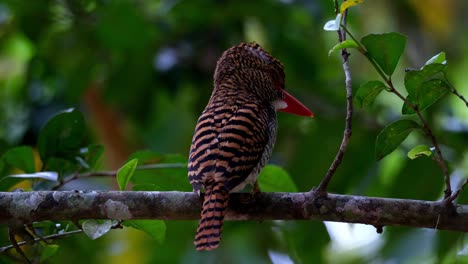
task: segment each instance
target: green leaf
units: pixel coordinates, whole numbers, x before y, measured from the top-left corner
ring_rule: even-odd
[[[48,259],[57,253],[58,249],[59,249],[59,245],[55,245],[51,244],[53,245],[47,245],[43,248],[41,252],[40,261],[41,263]]]
[[[450,89],[447,84],[447,83],[439,79],[432,79],[435,75],[443,72],[446,68],[446,63],[437,63],[446,57],[444,55],[438,54],[427,62],[433,61],[433,62],[424,66],[419,70],[413,70],[406,73],[405,78],[405,86],[408,93],[407,100],[417,106],[420,111],[425,109],[434,103],[447,93]],[[402,114],[413,114],[416,112],[408,106],[405,102],[402,109]]]
[[[129,161],[126,164],[120,168],[117,173],[117,182],[119,186],[120,190],[125,190],[127,186],[128,183],[134,174],[136,168],[138,163],[138,159],[133,159]]]
[[[445,52],[440,52],[440,53],[434,56],[425,63],[425,65],[434,64],[446,64],[446,57]]]
[[[353,40],[351,39],[349,39],[335,45],[329,52],[328,55],[329,57],[331,54],[337,50],[342,49],[349,48],[353,48],[357,49],[359,47],[357,43]]]
[[[410,120],[399,120],[390,124],[383,129],[377,137],[375,151],[376,158],[378,161],[395,150],[413,130],[420,128],[419,124],[414,121]]]
[[[295,184],[287,172],[282,168],[278,166],[274,165],[267,165],[261,172],[258,179],[258,183],[261,191],[264,192],[297,192],[297,188]]]
[[[153,239],[162,244],[163,243],[165,239],[166,229],[166,225],[164,221],[162,220],[127,220],[122,223],[125,226],[134,228],[142,231],[146,233],[152,237]]]
[[[82,148],[85,140],[86,132],[83,115],[79,111],[72,109],[62,112],[51,118],[40,132],[38,142],[38,147],[41,158],[45,163],[50,157],[58,157],[70,160],[74,160],[79,153],[80,148]]]
[[[357,107],[361,108],[372,105],[375,99],[380,93],[380,92],[386,88],[385,84],[380,81],[368,81],[360,86],[355,96],[355,97],[354,101]]]
[[[406,73],[404,83],[405,83],[405,87],[409,95],[416,97],[419,90],[424,82],[431,78],[435,75],[445,70],[446,66],[445,64],[434,63],[425,66],[420,70],[413,70]]]
[[[82,228],[84,232],[87,236],[93,240],[94,240],[106,234],[117,221],[115,220],[97,220],[92,219],[88,220],[85,220],[82,224]]]
[[[339,30],[341,21],[341,14],[338,14],[334,20],[331,20],[327,21],[323,28],[326,31],[335,31]]]
[[[409,154],[407,154],[410,159],[415,159],[423,155],[430,156],[432,155],[432,153],[429,147],[425,145],[419,145],[417,146],[416,146],[407,153]]]
[[[450,91],[450,88],[445,81],[438,79],[431,79],[433,80],[426,81],[421,85],[417,92],[418,93],[408,95],[407,99],[418,107],[419,111],[423,111],[430,106],[440,99]],[[411,114],[415,114],[415,112],[406,102],[402,108],[402,114],[407,115]]]
[[[371,58],[372,58],[388,76],[392,75],[405,48],[406,42],[406,37],[398,33],[392,32],[391,33],[377,34],[371,34],[364,37],[361,40]]]
[[[1,161],[14,168],[20,169],[26,173],[31,173],[35,172],[35,167],[34,154],[32,148],[29,146],[18,146],[20,147],[15,147],[8,150],[1,156]]]

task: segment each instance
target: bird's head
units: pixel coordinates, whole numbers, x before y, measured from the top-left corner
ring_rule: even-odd
[[[285,74],[281,62],[266,51],[258,44],[254,42],[252,43],[242,43],[225,51],[217,63],[214,76],[214,80],[215,90],[221,87],[226,88],[243,90],[251,94],[260,100],[271,104],[279,111],[287,112],[299,115],[313,117],[313,113],[285,90]]]

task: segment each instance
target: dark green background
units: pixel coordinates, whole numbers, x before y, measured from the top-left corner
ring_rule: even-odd
[[[307,191],[318,184],[330,165],[339,146],[343,132],[345,111],[344,76],[338,51],[328,57],[328,51],[338,42],[336,33],[322,31],[324,23],[334,18],[333,1],[162,1],[150,0],[128,1],[81,0],[69,1],[31,1],[2,0],[0,4],[0,155],[13,146],[24,145],[36,146],[40,129],[58,111],[73,107],[81,111],[89,128],[84,140],[106,146],[98,169],[118,169],[134,151],[149,149],[162,155],[178,154],[184,157],[170,156],[169,161],[186,160],[196,119],[206,104],[212,89],[212,75],[217,59],[225,49],[242,41],[257,41],[284,63],[287,79],[287,89],[312,110],[317,117],[310,119],[280,113],[277,144],[270,162],[285,167],[300,191]],[[58,241],[59,252],[47,261],[54,263],[199,263],[271,263],[270,251],[280,252],[298,263],[351,263],[395,261],[399,263],[435,263],[467,260],[466,254],[456,255],[467,245],[463,234],[439,231],[391,227],[385,229],[378,242],[358,246],[366,233],[356,232],[344,246],[330,237],[322,222],[229,222],[225,224],[221,248],[213,252],[196,253],[192,243],[197,221],[167,221],[166,242],[159,244],[143,233],[129,228],[113,231],[94,241],[81,234]],[[402,102],[384,91],[372,107],[355,111],[353,135],[342,165],[332,180],[329,190],[335,193],[431,200],[440,199],[444,185],[441,171],[430,158],[424,157],[411,161],[405,155],[414,145],[430,143],[419,134],[412,134],[397,151],[377,163],[374,157],[374,140],[383,126],[400,117]],[[349,15],[350,28],[358,38],[370,33],[397,31],[408,36],[406,50],[393,76],[397,88],[404,93],[403,80],[404,68],[422,66],[426,60],[441,51],[447,52],[449,77],[462,94],[468,96],[467,73],[468,39],[466,35],[468,4],[464,1],[370,1],[352,9]],[[445,153],[451,169],[457,177],[468,178],[468,110],[459,99],[450,94],[424,112]],[[359,53],[352,51],[350,67],[355,91],[360,84],[379,77]],[[65,189],[118,189],[114,180],[100,179],[71,182]],[[8,245],[6,228],[2,226],[0,234],[1,245]],[[467,195],[463,193],[462,198],[466,204]]]

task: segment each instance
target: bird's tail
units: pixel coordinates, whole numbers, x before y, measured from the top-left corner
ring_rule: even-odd
[[[202,212],[201,213],[201,217],[195,238],[194,243],[198,251],[205,250],[211,250],[218,247],[221,239],[221,236],[223,221],[227,210],[229,197],[229,193],[222,182],[214,182],[212,183],[205,184],[205,193]]]

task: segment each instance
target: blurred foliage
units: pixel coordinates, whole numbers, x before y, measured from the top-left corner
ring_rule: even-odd
[[[6,176],[10,174],[49,170],[57,171],[61,181],[75,172],[87,172],[100,169],[117,169],[136,157],[139,165],[186,162],[194,126],[211,93],[213,69],[223,50],[242,41],[256,41],[282,61],[286,71],[288,89],[316,114],[314,120],[279,113],[279,134],[271,163],[282,167],[271,167],[261,175],[281,175],[289,190],[307,191],[319,183],[334,158],[343,134],[345,107],[344,78],[338,51],[328,56],[329,50],[338,43],[336,33],[322,31],[324,23],[335,17],[331,0],[189,1],[165,0],[104,1],[100,0],[38,0],[32,1],[0,0],[0,190],[53,188],[58,183],[40,178],[25,181]],[[124,223],[128,228],[110,232],[94,241],[83,235],[70,236],[47,245],[25,247],[26,254],[51,263],[129,263],[277,263],[281,257],[300,263],[420,262],[433,263],[467,262],[467,239],[460,233],[392,227],[385,227],[384,234],[352,232],[348,236],[327,224],[314,221],[227,222],[223,230],[223,243],[217,251],[197,253],[192,243],[197,221],[145,221]],[[443,190],[443,174],[432,159],[424,156],[411,161],[406,153],[418,144],[431,144],[420,135],[413,133],[393,152],[377,163],[374,157],[375,139],[384,126],[399,119],[403,103],[389,93],[372,94],[372,105],[362,97],[365,108],[356,110],[351,141],[342,164],[328,189],[335,193],[431,200],[441,199]],[[369,1],[350,9],[348,24],[354,35],[360,38],[370,33],[399,32],[407,36],[405,51],[398,64],[382,60],[400,92],[405,94],[404,68],[421,68],[433,54],[445,51],[448,63],[447,74],[462,95],[467,96],[468,40],[465,33],[468,2],[458,0],[398,1]],[[458,186],[468,175],[468,112],[465,105],[454,95],[441,93],[426,100],[431,107],[423,112],[440,144],[451,169],[453,186]],[[184,168],[162,168],[151,170],[137,170],[123,179],[135,190],[190,190]],[[361,84],[378,78],[371,65],[355,51],[350,58],[355,92]],[[97,177],[77,180],[63,185],[60,189],[119,189],[115,179]],[[37,234],[46,235],[74,229],[73,223],[35,223]],[[6,226],[0,226],[1,245],[9,245]],[[264,181],[271,191],[279,187],[277,182]],[[466,191],[457,202],[468,203]],[[359,226],[342,224],[348,231]],[[423,68],[410,74],[425,75]],[[14,261],[3,255],[1,263]],[[145,230],[148,235],[132,228]]]

